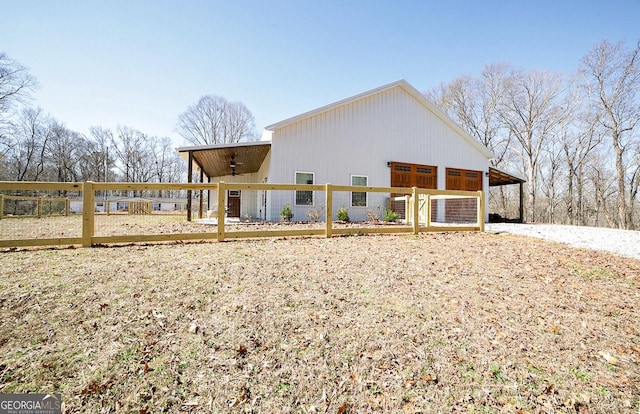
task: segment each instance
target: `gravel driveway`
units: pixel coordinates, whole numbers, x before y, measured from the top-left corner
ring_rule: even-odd
[[[545,239],[567,244],[571,246],[611,252],[622,256],[640,259],[640,231],[622,230],[606,228],[601,228],[561,225],[539,224],[490,223],[485,226],[485,230],[489,232],[515,234]]]

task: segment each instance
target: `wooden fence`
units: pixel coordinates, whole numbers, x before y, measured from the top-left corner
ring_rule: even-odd
[[[94,182],[74,183],[16,182],[0,182],[0,192],[13,191],[82,191],[82,210],[81,237],[51,237],[0,239],[0,247],[13,247],[59,245],[81,245],[86,247],[111,243],[158,242],[184,240],[211,240],[224,241],[228,239],[297,236],[323,236],[328,238],[334,235],[352,234],[356,232],[360,234],[417,234],[421,232],[484,231],[485,203],[483,191],[474,192],[420,189],[416,188],[344,186],[328,184],[270,184],[248,183],[201,183],[197,184],[177,183],[98,183]],[[296,228],[275,230],[265,225],[265,229],[253,230],[239,230],[225,224],[225,208],[217,208],[215,231],[205,232],[148,234],[102,235],[95,235],[96,205],[96,192],[115,191],[164,191],[167,190],[187,190],[187,202],[190,207],[194,190],[200,194],[200,217],[202,217],[202,193],[210,191],[217,191],[217,206],[225,206],[227,190],[254,191],[312,191],[324,193],[324,207],[325,219],[323,228]],[[355,228],[342,228],[334,224],[334,212],[333,197],[335,192],[364,192],[371,193],[402,194],[406,196],[406,217],[404,225],[367,226]],[[439,200],[450,200],[460,198],[475,200],[476,212],[476,223],[456,224],[432,223],[433,202]]]

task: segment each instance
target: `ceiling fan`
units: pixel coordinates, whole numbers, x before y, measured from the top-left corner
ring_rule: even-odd
[[[236,154],[232,154],[230,159],[230,163],[229,163],[231,170],[231,175],[233,176],[237,176],[241,175],[236,172],[236,167],[243,164],[242,162],[237,162],[235,159]]]

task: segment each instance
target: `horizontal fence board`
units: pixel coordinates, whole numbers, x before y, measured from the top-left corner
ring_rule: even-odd
[[[459,225],[448,225],[446,226],[439,226],[423,227],[421,226],[419,230],[422,232],[442,232],[463,231],[479,231],[481,227],[477,226]]]
[[[76,237],[72,238],[48,238],[28,239],[6,240],[0,240],[0,248],[23,247],[47,246],[74,245],[78,245],[82,243],[82,238]]]
[[[217,233],[208,232],[206,233],[179,233],[173,234],[139,235],[106,236],[95,236],[91,238],[92,244],[128,243],[143,242],[177,241],[180,240],[211,240],[217,238]]]
[[[385,193],[405,194],[409,195],[413,193],[413,189],[404,187],[377,187],[355,186],[346,186],[342,185],[338,186],[331,185],[331,190],[335,192],[362,192]]]
[[[354,227],[352,228],[337,228],[332,229],[333,234],[348,235],[360,233],[363,234],[398,234],[409,233],[413,232],[413,227]]]
[[[0,181],[0,190],[70,190],[82,190],[83,187],[83,183],[72,183],[50,182],[39,182],[17,181],[18,182],[10,181]]]
[[[224,188],[228,190],[261,190],[284,191],[326,191],[326,185],[312,184],[279,184],[257,183],[253,184],[233,183],[224,183]]]
[[[275,230],[253,231],[224,231],[224,238],[245,238],[268,237],[281,237],[292,236],[325,235],[325,229],[298,229],[294,230]]]
[[[93,190],[215,190],[219,187],[217,183],[100,183],[97,182],[93,183]]]

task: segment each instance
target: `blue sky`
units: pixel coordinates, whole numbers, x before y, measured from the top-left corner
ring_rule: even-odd
[[[178,115],[205,94],[219,95],[233,101],[242,101],[254,114],[258,130],[269,124],[403,78],[423,92],[463,74],[478,74],[487,63],[504,62],[526,69],[572,72],[592,46],[604,39],[634,43],[640,39],[640,0],[432,1],[292,1],[94,0],[0,0],[0,50],[29,68],[42,86],[35,92],[35,103],[74,130],[87,134],[90,126],[97,125],[111,129],[124,124],[151,135],[170,136],[178,146],[183,142],[174,130]]]

